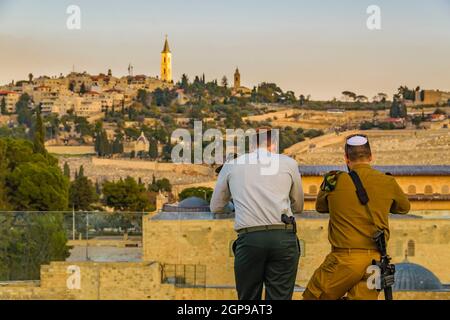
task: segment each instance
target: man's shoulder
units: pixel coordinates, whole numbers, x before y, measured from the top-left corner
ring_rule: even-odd
[[[326,192],[330,192],[334,191],[340,178],[341,177],[345,177],[345,176],[349,177],[347,173],[343,171],[338,170],[334,170],[326,173],[323,177],[323,181],[320,187],[321,190]]]
[[[280,160],[281,161],[285,163],[291,167],[298,169],[298,164],[296,160],[286,155],[282,154],[276,154],[276,156],[278,156]]]
[[[392,174],[388,172],[383,172],[374,168],[370,168],[370,175],[372,179],[376,179],[384,183],[390,184],[395,182],[395,179],[393,175],[392,177]]]

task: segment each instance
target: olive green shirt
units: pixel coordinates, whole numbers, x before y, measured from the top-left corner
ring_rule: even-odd
[[[409,212],[410,208],[410,204],[408,199],[396,181],[393,176],[387,175],[372,168],[367,164],[359,164],[354,166],[353,170],[359,175],[363,185],[367,192],[369,199],[368,205],[377,227],[373,225],[366,209],[359,201],[356,194],[356,188],[351,178],[348,174],[343,172],[337,176],[337,182],[334,190],[327,192],[321,190],[318,195],[316,203],[316,210],[321,213],[329,213],[330,215],[328,239],[332,246],[338,248],[346,248],[377,249],[371,238],[379,228],[385,230],[387,241],[389,238],[389,229],[388,216],[389,212],[395,214],[405,214]]]

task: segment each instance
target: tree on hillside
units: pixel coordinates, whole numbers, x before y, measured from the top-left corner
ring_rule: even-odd
[[[33,144],[34,152],[37,153],[41,154],[46,155],[47,152],[45,148],[45,133],[43,125],[43,123],[41,115],[41,106],[38,106],[36,112],[36,123],[34,136],[33,140]]]
[[[402,103],[396,98],[394,98],[390,108],[390,117],[393,118],[405,118],[407,115],[407,110],[406,106]]]
[[[65,162],[64,165],[63,170],[64,176],[68,178],[69,180],[71,176],[70,168],[67,162]]]
[[[122,136],[121,135],[117,135],[114,140],[112,146],[112,154],[121,154],[124,152],[124,148],[122,140]]]
[[[80,87],[80,94],[82,94],[82,95],[86,93],[87,91],[85,83],[83,82]]]
[[[106,157],[111,155],[112,153],[113,147],[111,143],[109,141],[105,130],[99,129],[97,129],[95,136],[95,150],[98,156],[101,157]]]
[[[0,163],[7,163],[7,172],[3,173],[5,176],[5,184],[9,205],[15,210],[26,210],[41,211],[63,210],[67,209],[68,193],[68,181],[61,171],[57,164],[57,160],[50,155],[45,155],[34,152],[33,144],[28,141],[11,139],[0,139],[3,151],[1,156]]]
[[[348,101],[353,101],[355,100],[357,95],[353,92],[349,91],[343,91],[342,94],[343,95],[345,100]]]
[[[33,77],[34,77],[32,73],[29,73],[28,76],[30,85],[33,81]]]
[[[74,92],[75,90],[75,82],[73,81],[72,80],[69,84],[69,89],[68,87],[69,91]]]
[[[299,97],[299,102],[300,106],[303,106],[305,102],[305,97],[302,93]]]
[[[385,103],[388,97],[389,96],[385,93],[381,93],[383,92],[379,93],[378,93],[376,97],[377,97],[377,101],[380,102]]]
[[[185,74],[183,74],[181,78],[180,88],[186,90],[189,88],[189,79],[187,75]]]
[[[228,86],[228,80],[226,76],[224,75],[221,80],[221,85],[225,88],[229,87]]]
[[[410,100],[414,101],[415,99],[415,94],[414,90],[410,90],[407,86],[400,86],[398,89],[398,93],[400,96],[401,97],[406,100]]]
[[[156,139],[152,138],[151,138],[149,142],[149,155],[150,159],[154,160],[158,158],[158,143]]]
[[[83,166],[81,166],[76,179],[70,184],[69,193],[69,204],[74,207],[75,210],[82,210],[87,211],[92,209],[91,205],[98,200],[98,196],[95,188],[91,180],[84,176]]]
[[[167,178],[164,178],[156,180],[155,176],[153,175],[151,184],[149,184],[148,190],[152,192],[161,192],[159,191],[167,192],[171,192],[172,190],[172,186],[170,182]]]
[[[355,98],[356,101],[359,102],[367,102],[368,100],[368,98],[366,96],[362,95],[357,95]]]
[[[29,280],[34,280],[39,279],[41,265],[47,264],[51,261],[64,261],[70,255],[69,248],[66,244],[67,238],[62,214],[53,212],[45,213],[29,213],[22,215],[4,217],[0,217],[0,238],[0,247],[3,252],[7,252],[7,255],[0,254],[0,279],[8,281]]]
[[[197,197],[205,200],[208,202],[210,202],[212,196],[213,190],[212,188],[206,187],[194,187],[192,188],[188,188],[183,190],[179,195],[179,197],[180,201],[190,197]]]
[[[118,182],[112,182],[106,181],[103,185],[103,189],[104,201],[106,205],[112,207],[116,210],[123,211],[138,212],[150,209],[150,200],[146,193],[145,186],[138,184],[135,179],[131,177],[128,177],[124,180],[120,179]]]
[[[20,97],[17,103],[16,104],[16,112],[18,116],[17,120],[20,124],[25,125],[29,128],[31,128],[33,123],[33,119],[31,109],[30,111],[31,98],[28,94],[24,93]]]

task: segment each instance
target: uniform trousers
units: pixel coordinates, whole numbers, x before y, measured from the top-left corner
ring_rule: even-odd
[[[381,256],[377,250],[365,249],[337,249],[330,252],[320,266],[314,273],[308,284],[303,296],[304,300],[337,300],[345,297],[350,300],[378,300],[379,291],[369,288],[366,281],[370,276],[366,272],[368,266],[372,264],[372,259],[379,260]]]
[[[292,230],[266,230],[239,234],[238,238],[233,245],[233,249],[235,256],[234,268],[237,292],[239,300],[262,300],[263,285],[265,288],[265,300],[291,300],[293,294],[300,255],[300,248],[297,236]]]

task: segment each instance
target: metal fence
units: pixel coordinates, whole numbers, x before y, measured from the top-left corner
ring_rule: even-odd
[[[206,265],[194,265],[172,264],[164,264],[162,267],[162,283],[166,283],[173,284],[179,287],[206,287]]]
[[[51,261],[64,261],[70,256],[70,249],[67,245],[67,240],[87,240],[100,237],[122,237],[126,234],[132,236],[142,236],[142,213],[128,212],[82,212],[78,211],[56,212],[19,212],[0,212],[0,281],[31,280],[39,280],[40,266]]]

